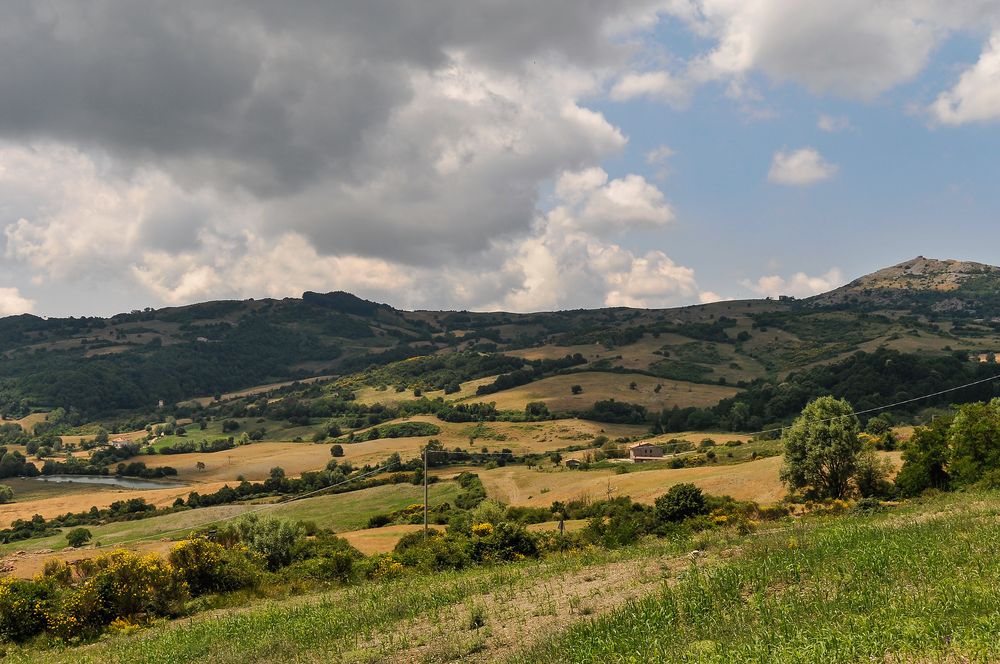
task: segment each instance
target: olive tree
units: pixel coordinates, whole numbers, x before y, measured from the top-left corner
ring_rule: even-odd
[[[818,398],[809,403],[784,435],[784,466],[781,472],[781,480],[793,491],[803,489],[818,498],[843,498],[851,491],[853,479],[858,469],[859,456],[863,449],[863,445],[859,437],[860,425],[851,405],[846,401],[827,396]]]

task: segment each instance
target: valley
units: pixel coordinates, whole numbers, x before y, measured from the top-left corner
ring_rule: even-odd
[[[558,630],[606,629],[631,611],[657,611],[649,599],[661,585],[690,593],[687,570],[724,575],[741,558],[763,561],[787,538],[840,536],[836,520],[847,513],[874,532],[906,531],[876,515],[930,511],[937,502],[899,503],[905,491],[935,479],[912,479],[916,452],[938,421],[952,423],[954,404],[985,402],[999,394],[1000,310],[981,309],[977,294],[995,272],[919,258],[816,298],[727,302],[668,310],[610,309],[529,314],[400,311],[343,293],[305,294],[302,299],[211,303],[97,319],[0,318],[0,447],[0,484],[11,489],[0,509],[0,565],[10,583],[31,584],[70,569],[65,594],[117,555],[165,561],[181,546],[218,546],[222,557],[238,528],[292,528],[298,542],[283,561],[261,569],[253,590],[217,591],[190,599],[185,611],[197,614],[213,602],[235,610],[182,627],[158,622],[143,639],[199,639],[180,648],[224,661],[231,656],[200,639],[238,615],[294,617],[300,605],[336,621],[327,603],[369,597],[385,584],[408,584],[429,573],[443,593],[439,608],[449,628],[502,604],[510,622],[534,634],[526,644],[486,617],[447,647],[434,645],[435,630],[418,616],[371,613],[372,626],[405,623],[412,636],[384,641],[371,631],[355,636],[346,661],[513,657],[512,661],[543,661],[571,637],[541,633],[539,616],[551,616]],[[833,500],[797,494],[788,485],[788,435],[817,397],[844,399],[861,417],[855,435],[872,478]],[[712,506],[675,524],[663,515],[662,499],[678,491],[695,491]],[[506,574],[551,576],[548,595],[527,587],[504,600],[494,584]],[[110,647],[133,656],[134,641],[124,635],[72,652],[81,661]],[[347,648],[344,635],[293,648]],[[431,545],[423,542],[425,456]],[[628,564],[651,564],[650,573],[625,580]],[[651,458],[632,458],[640,442],[656,452]],[[320,567],[335,559],[350,571],[333,573]],[[32,657],[30,649],[10,651],[11,661]],[[917,297],[910,290],[926,281],[929,290]],[[262,609],[252,592],[276,603]]]

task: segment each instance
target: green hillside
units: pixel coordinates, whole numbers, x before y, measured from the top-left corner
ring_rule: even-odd
[[[605,309],[522,314],[457,312],[401,311],[345,293],[306,293],[299,299],[208,302],[184,307],[137,311],[108,318],[41,318],[27,315],[0,319],[0,415],[15,419],[33,411],[59,408],[76,413],[76,421],[151,413],[161,401],[167,406],[196,397],[209,397],[266,384],[318,376],[342,376],[340,386],[457,394],[468,381],[483,380],[472,392],[487,395],[561,373],[588,371],[633,373],[657,379],[744,388],[761,381],[778,384],[791,373],[845,360],[858,351],[889,350],[922,357],[976,356],[1000,351],[1000,300],[995,296],[999,269],[970,264],[919,259],[859,279],[828,294],[801,301],[789,299],[727,302],[665,310]]]

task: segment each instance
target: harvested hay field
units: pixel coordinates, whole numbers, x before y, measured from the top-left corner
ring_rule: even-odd
[[[140,498],[157,507],[170,506],[177,497],[186,497],[192,491],[203,493],[210,493],[222,488],[224,482],[209,482],[202,484],[145,490],[100,488],[81,491],[76,488],[43,498],[0,506],[0,528],[8,527],[15,519],[29,519],[36,514],[49,518],[72,512],[84,511],[93,506],[102,509],[117,501]]]
[[[370,555],[391,552],[401,537],[405,534],[422,531],[423,525],[403,524],[340,533],[339,536],[345,539],[353,546],[366,555]],[[434,528],[441,529],[440,525]]]
[[[261,385],[237,391],[226,393],[220,395],[220,401],[224,401],[267,393],[278,389],[296,384],[308,385],[310,384],[332,380],[334,376],[325,375],[301,379],[293,381],[286,381]],[[187,402],[197,403],[203,406],[207,406],[215,401],[214,396],[206,396],[188,400]]]
[[[579,499],[594,500],[607,498],[610,489],[612,496],[626,495],[639,502],[650,503],[674,484],[691,482],[711,494],[728,495],[741,500],[752,500],[762,504],[772,504],[779,501],[787,492],[779,480],[779,472],[782,462],[782,458],[774,457],[736,465],[654,470],[617,475],[612,469],[581,471],[562,468],[529,469],[522,466],[513,466],[484,471],[479,473],[489,496],[513,505],[546,507],[555,501],[567,501]]]
[[[355,388],[355,400],[360,403],[367,404],[381,403],[387,405],[417,399],[410,388],[399,393],[391,386],[384,390],[369,386]],[[422,395],[430,399],[441,397],[448,401],[452,401],[475,396],[477,388],[481,385],[492,383],[496,376],[489,376],[483,378],[467,381],[461,384],[459,392],[447,395],[441,390],[422,391]]]
[[[542,401],[554,412],[564,412],[583,411],[591,407],[595,401],[610,399],[643,405],[652,410],[668,409],[674,407],[702,407],[714,405],[723,399],[731,397],[740,392],[736,388],[717,385],[694,383],[657,378],[641,374],[626,374],[606,372],[582,372],[555,376],[493,394],[469,398],[473,402],[495,402],[499,410],[522,410],[528,402]],[[581,385],[582,393],[577,395],[571,394],[572,385]],[[657,384],[663,385],[659,393],[654,391]],[[636,383],[636,390],[629,389],[632,382]]]
[[[403,524],[340,533],[339,535],[366,555],[391,552],[404,534],[422,531],[423,525]],[[527,530],[534,532],[542,532],[559,530],[559,521],[553,521],[527,525]],[[588,521],[584,519],[578,520],[568,520],[564,522],[565,532],[575,532],[587,527]],[[430,525],[432,529],[442,530],[444,526]]]
[[[776,456],[747,462],[727,465],[712,465],[678,469],[662,468],[619,474],[609,467],[584,471],[550,466],[531,468],[524,466],[511,466],[478,471],[488,496],[513,505],[539,507],[546,507],[557,501],[606,499],[610,492],[612,496],[628,496],[639,502],[650,503],[674,484],[690,482],[713,495],[727,495],[739,500],[750,500],[764,505],[778,503],[788,492],[778,477],[783,461],[782,457]],[[901,452],[881,452],[880,455],[890,460],[897,471],[901,464]]]
[[[405,460],[419,456],[421,448],[432,438],[438,438],[449,450],[455,447],[480,449],[483,445],[493,449],[509,448],[516,454],[548,451],[590,440],[603,433],[612,437],[640,435],[646,428],[640,426],[608,425],[572,419],[529,423],[491,422],[478,426],[468,423],[447,423],[430,416],[418,416],[384,423],[380,426],[409,421],[429,422],[441,427],[441,432],[433,436],[386,438],[354,443],[341,442],[345,455],[343,459],[356,465],[379,464],[395,451]],[[323,469],[331,458],[330,447],[335,441],[331,439],[318,444],[309,442],[260,442],[214,453],[191,453],[167,455],[144,455],[133,458],[151,467],[168,465],[177,469],[179,481],[200,482],[237,481],[238,476],[250,481],[261,481],[267,478],[272,468],[281,466],[288,476],[297,476],[304,472]],[[197,462],[205,463],[204,471],[197,468]]]

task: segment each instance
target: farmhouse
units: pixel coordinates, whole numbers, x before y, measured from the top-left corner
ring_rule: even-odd
[[[578,468],[582,465],[582,461],[578,459],[569,459],[565,461],[565,465],[567,468],[574,469]]]
[[[664,456],[664,452],[661,447],[648,443],[640,443],[629,448],[629,457],[631,461],[638,463],[659,460]]]

